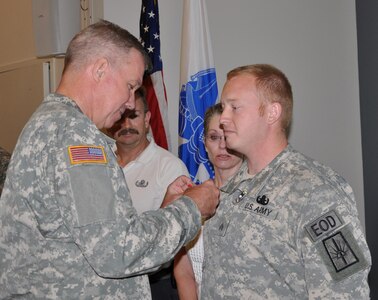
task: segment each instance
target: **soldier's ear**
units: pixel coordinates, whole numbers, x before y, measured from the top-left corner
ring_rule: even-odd
[[[109,63],[107,59],[105,58],[99,58],[94,64],[92,70],[92,75],[95,81],[100,81],[106,73],[109,66]]]
[[[267,118],[268,124],[273,124],[279,120],[281,116],[282,112],[282,107],[280,103],[276,102],[272,103],[270,103],[267,108],[268,108],[267,114]]]

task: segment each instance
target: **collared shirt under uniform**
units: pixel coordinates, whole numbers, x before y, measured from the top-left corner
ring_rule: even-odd
[[[362,228],[359,221],[353,192],[348,183],[334,171],[296,151],[290,145],[265,168],[254,176],[249,177],[246,162],[236,175],[222,191],[220,203],[215,215],[205,223],[204,236],[205,256],[201,294],[201,299],[291,299],[369,299],[369,290],[367,277],[371,264],[371,258]]]
[[[28,122],[22,132],[12,156],[0,204],[0,298],[45,299],[151,299],[148,277],[143,273],[156,270],[158,266],[172,258],[184,244],[194,238],[201,225],[201,217],[195,203],[189,197],[182,197],[164,209],[144,213],[139,216],[133,206],[122,171],[112,150],[113,141],[98,130],[91,120],[84,115],[73,101],[61,95],[51,94],[43,102]]]
[[[138,213],[141,213],[150,210],[155,210],[159,208],[164,198],[168,185],[181,175],[190,176],[185,165],[178,157],[158,145],[157,146],[152,137],[148,146],[136,159],[128,163],[123,169],[128,187],[130,192],[133,203]]]

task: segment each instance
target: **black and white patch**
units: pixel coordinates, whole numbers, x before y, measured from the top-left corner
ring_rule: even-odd
[[[327,237],[317,244],[317,248],[332,278],[337,281],[341,280],[368,267],[368,264],[362,252],[348,226],[342,227],[342,229]]]

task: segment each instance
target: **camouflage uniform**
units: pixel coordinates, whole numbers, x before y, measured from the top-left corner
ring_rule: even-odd
[[[0,147],[0,195],[1,195],[6,176],[6,173],[10,158],[10,154],[4,149]]]
[[[248,176],[246,163],[232,180],[222,189],[221,200],[215,216],[205,223],[204,239],[205,257],[201,299],[369,299],[367,277],[371,264],[371,258],[361,226],[359,221],[352,189],[343,178],[330,169],[296,152],[290,145],[264,169],[254,176]]]
[[[107,139],[81,111],[74,102],[64,96],[51,94],[47,97],[23,130],[14,152],[0,204],[0,298],[15,296],[30,299],[38,298],[49,299],[150,299],[150,289],[147,276],[135,276],[157,269],[159,265],[171,259],[181,247],[195,236],[201,226],[201,216],[194,202],[185,196],[164,209],[144,213],[138,217],[134,208],[121,170],[111,149],[114,140]]]

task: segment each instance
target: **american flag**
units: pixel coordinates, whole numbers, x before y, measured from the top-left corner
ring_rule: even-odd
[[[151,115],[150,125],[155,142],[160,146],[166,149],[170,149],[169,129],[168,125],[167,104],[166,90],[163,78],[163,67],[160,49],[160,32],[159,21],[158,0],[142,0],[142,4],[140,20],[140,39],[143,46],[147,52],[151,60],[153,68],[149,76],[146,76],[143,83],[147,92],[147,99]]]
[[[68,151],[71,163],[71,164],[90,163],[105,163],[107,162],[104,150],[104,148],[100,146],[85,146],[79,145],[81,146],[70,146],[68,147]]]

